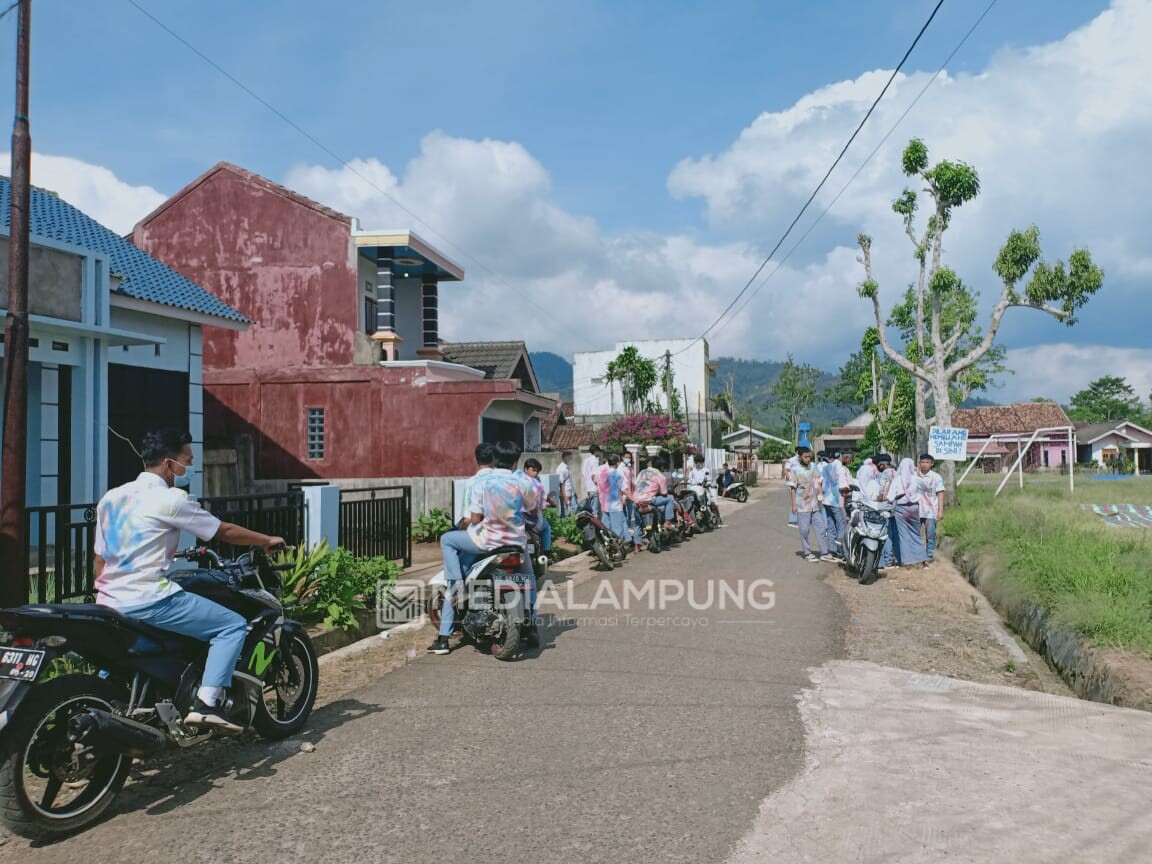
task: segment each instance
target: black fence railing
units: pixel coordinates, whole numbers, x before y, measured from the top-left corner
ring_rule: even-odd
[[[405,567],[411,566],[411,486],[395,486],[363,489],[341,489],[339,544],[358,556],[383,556],[393,560],[402,560]]]
[[[199,504],[223,521],[235,523],[249,529],[270,535],[283,537],[289,546],[300,545],[304,539],[304,503],[303,494],[298,488],[288,492],[199,498]],[[217,552],[226,558],[246,551],[247,547],[236,547],[222,543],[214,543]]]
[[[75,504],[26,507],[26,521],[24,563],[29,576],[29,601],[37,603],[55,603],[79,600],[93,601],[94,584],[96,504]]]

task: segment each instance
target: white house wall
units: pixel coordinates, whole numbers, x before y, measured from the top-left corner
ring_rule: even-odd
[[[622,411],[622,401],[618,384],[610,386],[604,379],[608,365],[628,346],[635,346],[641,355],[656,362],[659,371],[666,352],[671,352],[675,386],[682,402],[687,388],[688,405],[682,406],[692,415],[709,410],[708,346],[706,340],[648,340],[617,343],[613,350],[575,353],[573,359],[574,414],[582,416],[609,414]],[[668,410],[665,393],[658,388],[652,392],[652,400],[663,409]],[[594,379],[600,379],[602,383],[594,383]]]

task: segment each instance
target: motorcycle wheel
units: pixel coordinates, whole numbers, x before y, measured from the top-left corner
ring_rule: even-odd
[[[740,503],[745,503],[748,498],[748,493],[746,488],[741,488],[736,492],[735,499]]]
[[[133,758],[119,753],[90,750],[78,756],[67,739],[68,719],[83,710],[93,708],[111,712],[125,694],[110,682],[91,675],[67,675],[32,687],[5,730],[0,757],[0,818],[9,830],[27,839],[44,839],[72,833],[98,820],[122,789],[128,775]]]
[[[318,687],[318,662],[314,647],[306,633],[298,632],[292,635],[288,648],[288,656],[282,656],[264,683],[263,697],[256,707],[252,725],[257,733],[266,739],[279,740],[294,734],[304,726],[314,705]]]
[[[490,649],[493,656],[497,659],[503,661],[509,661],[519,654],[521,639],[521,628],[518,623],[512,623],[524,618],[520,611],[521,602],[519,599],[513,608],[503,612],[504,622],[503,632],[500,637],[491,640]]]
[[[608,571],[612,570],[613,566],[607,550],[601,538],[597,537],[592,543],[592,551],[598,561],[600,569]]]
[[[879,572],[877,568],[879,555],[879,550],[864,549],[862,553],[861,561],[859,571],[859,580],[860,584],[867,585],[873,584],[879,577]]]
[[[697,524],[705,531],[709,531],[713,530],[711,511],[705,508],[701,508],[697,510],[696,517]]]

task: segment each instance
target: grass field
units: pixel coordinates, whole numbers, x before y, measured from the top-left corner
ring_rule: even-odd
[[[1066,477],[1038,478],[1026,475],[1023,491],[1012,480],[1000,495],[994,498],[995,484],[966,482],[959,490],[959,506],[947,512],[941,528],[955,539],[960,549],[991,553],[1002,567],[1003,585],[1011,596],[1035,601],[1053,613],[1056,620],[1074,628],[1100,646],[1131,648],[1152,655],[1152,529],[1109,526],[1083,505],[1097,504],[1152,504],[1152,479],[1098,480],[1087,476],[1077,480],[1075,493],[1069,493]]]

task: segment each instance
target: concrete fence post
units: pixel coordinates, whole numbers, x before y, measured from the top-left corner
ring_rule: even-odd
[[[339,545],[340,525],[340,487],[333,485],[303,487],[305,513],[304,520],[304,534],[306,548],[310,549],[327,539],[329,549],[334,549]]]

